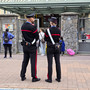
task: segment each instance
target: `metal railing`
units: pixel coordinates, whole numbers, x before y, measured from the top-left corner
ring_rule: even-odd
[[[72,2],[72,3],[75,2],[90,2],[90,0],[0,0],[0,3],[14,3],[12,2],[18,3],[16,2],[21,3],[25,3],[29,2],[34,3],[43,3],[48,2],[46,3],[51,2],[53,3],[54,1],[54,3],[59,2],[59,3]]]
[[[0,0],[0,2],[4,3],[5,2],[20,2],[18,3],[27,2],[33,2],[37,3],[40,2],[38,3],[47,2],[51,2],[60,1],[64,1],[62,0]]]

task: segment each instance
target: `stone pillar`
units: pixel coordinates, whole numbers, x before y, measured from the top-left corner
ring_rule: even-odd
[[[78,14],[73,12],[65,12],[67,13],[62,13],[61,16],[61,37],[62,35],[65,42],[65,48],[66,50],[70,48],[76,52],[77,54],[78,46],[78,41],[77,37],[78,39],[77,33],[78,35],[78,29],[77,31],[78,27]]]
[[[13,44],[12,45],[12,51],[13,53],[17,53],[17,35],[16,31],[17,33],[17,28],[16,23],[18,16],[13,14],[5,14],[7,15],[3,14],[5,15],[0,15],[0,37],[1,35],[0,39],[1,43],[1,48],[0,52],[4,52],[3,44],[3,40],[2,35],[4,33],[4,29],[7,27],[3,27],[3,25],[8,24],[12,25],[12,30],[8,31],[11,33],[16,36],[14,37],[16,38],[12,39]]]

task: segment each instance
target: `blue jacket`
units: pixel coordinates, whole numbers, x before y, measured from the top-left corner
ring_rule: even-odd
[[[60,40],[60,43],[62,43],[61,48],[61,52],[65,51],[65,45],[64,41]]]
[[[10,41],[6,42],[8,43],[4,42],[4,32],[3,35],[3,44],[12,44],[12,40],[10,40],[14,38],[14,35],[8,32],[6,33],[8,33],[8,37]]]

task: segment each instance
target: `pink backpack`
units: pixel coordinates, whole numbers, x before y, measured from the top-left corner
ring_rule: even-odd
[[[72,55],[70,56],[75,55],[75,52],[71,49],[67,49],[67,54]]]

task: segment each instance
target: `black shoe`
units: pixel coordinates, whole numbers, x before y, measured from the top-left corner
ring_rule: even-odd
[[[24,81],[26,78],[26,77],[24,77],[20,79],[22,80],[20,81]]]
[[[55,79],[56,81],[61,82],[61,80],[59,79]]]
[[[12,58],[12,56],[9,57]]]
[[[40,78],[34,78],[33,77],[32,82],[35,82],[40,81]]]
[[[51,83],[52,83],[52,80],[47,79],[44,81]]]
[[[6,56],[3,58],[8,58]]]

